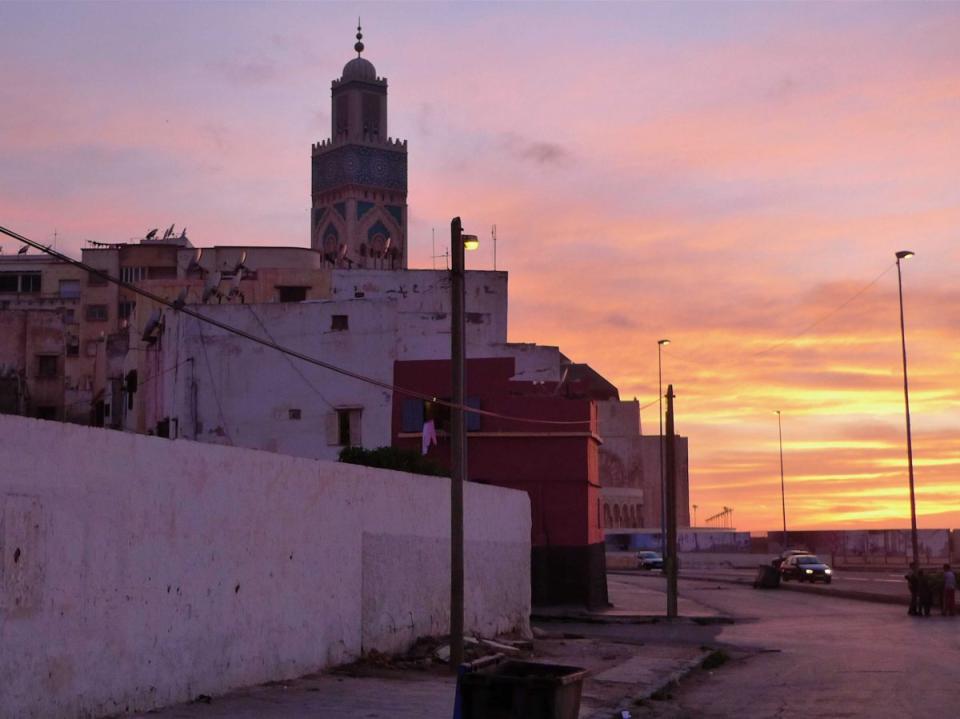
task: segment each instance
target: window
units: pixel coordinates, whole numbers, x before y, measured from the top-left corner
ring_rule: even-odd
[[[8,272],[4,273],[0,273],[0,293],[39,293],[41,290],[41,273],[37,272],[21,273]]]
[[[70,279],[68,280],[59,280],[59,296],[62,298],[79,298],[81,293],[80,280]]]
[[[58,355],[37,355],[37,375],[39,378],[46,379],[56,378],[58,375]]]
[[[71,357],[75,357],[79,356],[79,348],[80,344],[78,336],[68,335],[66,339],[66,356]]]
[[[308,287],[300,286],[278,286],[279,302],[284,303],[301,302],[306,300],[306,295]]]
[[[443,404],[411,398],[403,398],[401,408],[401,432],[421,432],[426,421],[433,420],[435,429],[439,431],[450,431],[450,408]],[[481,422],[482,416],[475,413],[465,412],[466,431],[470,432],[476,432],[481,430]],[[481,404],[479,398],[475,397],[466,397],[465,406],[481,409]],[[443,401],[450,401],[448,397]]]
[[[96,322],[107,321],[108,317],[107,305],[87,305],[85,315],[87,321]]]
[[[345,331],[349,329],[348,315],[332,315],[331,322],[331,331]]]
[[[122,267],[120,271],[120,278],[123,282],[130,283],[135,283],[148,278],[148,267],[127,267]]]
[[[76,324],[76,312],[74,308],[63,308],[63,322],[66,324]]]
[[[327,441],[329,445],[348,446],[359,446],[361,442],[361,422],[362,408],[339,408],[328,415],[327,424]]]
[[[118,306],[118,317],[121,321],[129,319],[133,313],[136,303],[131,301],[121,301]]]
[[[290,420],[300,420],[302,416],[301,409],[297,408],[293,408],[288,410],[288,416]]]

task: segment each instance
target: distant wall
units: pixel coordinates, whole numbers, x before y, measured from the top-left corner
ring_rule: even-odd
[[[357,657],[363,651],[401,649],[419,635],[446,632],[449,589],[449,485],[447,480],[185,441],[178,441],[0,415],[0,713],[2,717],[57,719],[149,709],[236,687],[296,676]],[[487,636],[512,629],[529,632],[530,588],[530,507],[525,493],[469,483],[465,488],[466,574],[466,627]]]

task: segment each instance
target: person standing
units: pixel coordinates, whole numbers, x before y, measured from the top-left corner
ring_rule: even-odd
[[[943,564],[943,586],[942,609],[944,615],[951,616],[955,615],[955,600],[956,576],[949,564]]]
[[[910,602],[908,614],[912,616],[916,616],[920,614],[919,591],[919,586],[916,562],[911,562],[909,572],[904,576],[907,581],[910,594]]]
[[[916,573],[916,577],[918,597],[918,605],[917,612],[918,616],[922,616],[929,617],[933,602],[934,592],[930,582],[931,577],[925,574],[923,569],[919,568]]]

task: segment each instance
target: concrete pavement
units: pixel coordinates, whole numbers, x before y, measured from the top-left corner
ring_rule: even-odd
[[[672,626],[666,622],[651,624],[653,618],[663,614],[666,605],[665,596],[659,588],[640,586],[628,579],[610,577],[609,590],[615,606],[606,622],[601,614],[582,624],[571,624],[572,619],[538,622],[531,661],[584,667],[591,673],[584,682],[580,719],[608,719],[619,714],[617,707],[629,707],[697,667],[708,653],[702,642],[676,643],[669,635]],[[441,666],[418,670],[397,670],[387,666],[361,664],[341,672],[333,671],[236,691],[230,694],[139,715],[159,719],[447,719],[452,716],[455,682]],[[684,598],[680,603],[681,613],[699,619],[720,617],[721,613],[704,604]],[[664,636],[659,642],[653,635],[642,640],[628,637],[623,628],[642,624],[659,628]]]

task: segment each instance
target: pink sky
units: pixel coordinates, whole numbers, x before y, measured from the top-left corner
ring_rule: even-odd
[[[732,505],[738,527],[760,531],[780,525],[776,409],[782,409],[790,526],[907,526],[905,446],[895,270],[806,334],[769,351],[838,307],[890,266],[898,248],[918,252],[903,268],[920,526],[960,526],[960,278],[960,5],[928,3],[408,4],[105,4],[2,3],[0,7],[0,223],[30,236],[78,253],[84,239],[121,242],[156,226],[186,225],[194,242],[308,245],[309,149],[329,131],[329,84],[350,57],[357,10],[363,15],[367,56],[390,81],[390,133],[410,141],[410,266],[431,267],[431,228],[436,228],[440,250],[452,215],[484,238],[498,225],[498,268],[511,271],[510,339],[560,345],[570,357],[590,363],[619,386],[623,397],[656,400],[656,339],[674,340],[664,353],[664,379],[676,386],[678,428],[690,437],[691,495],[700,519]],[[478,270],[493,267],[490,242],[469,258]],[[654,406],[642,414],[646,429],[656,431]]]

